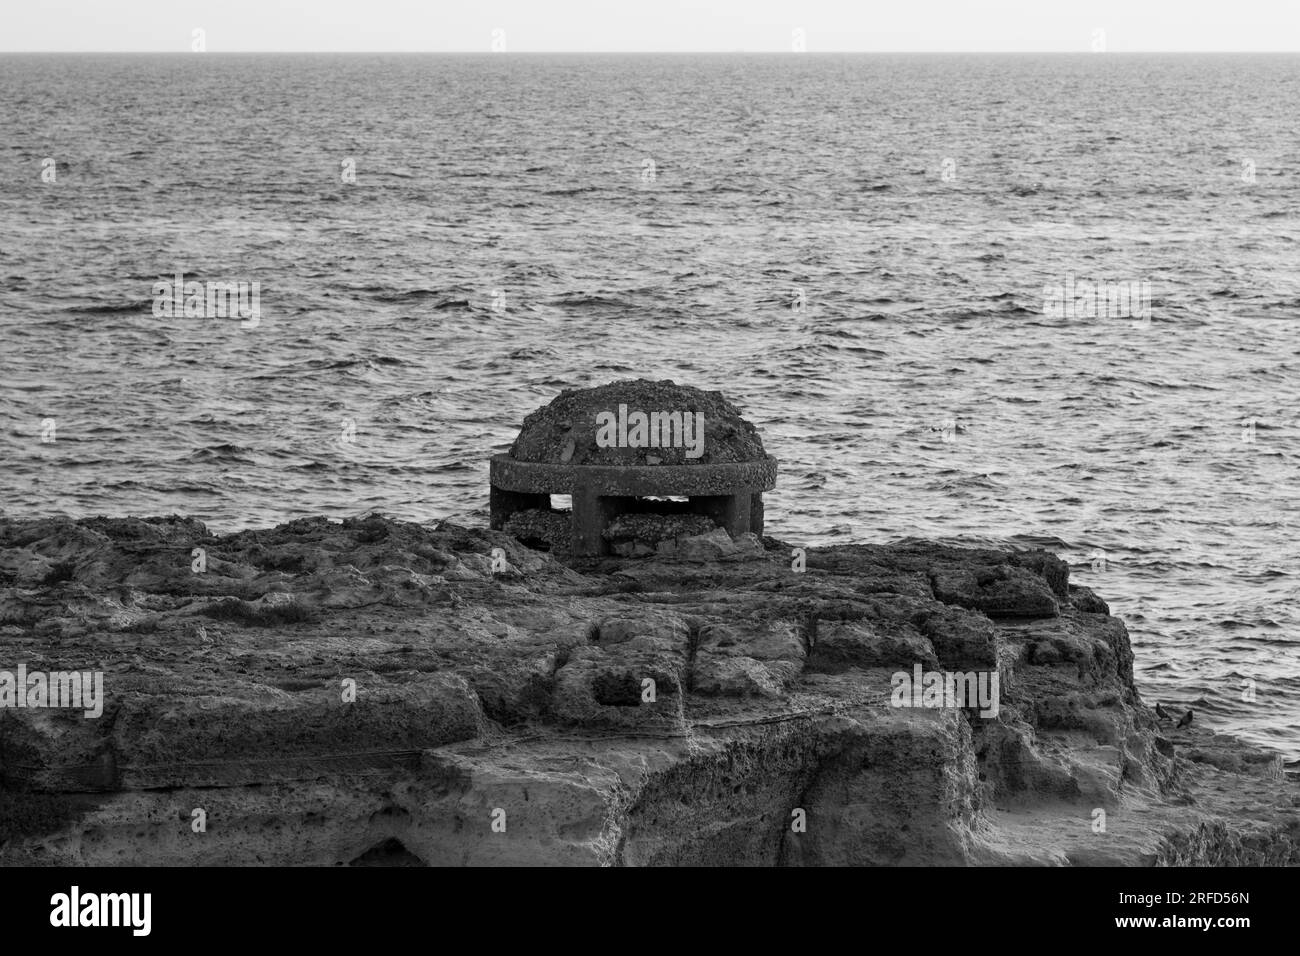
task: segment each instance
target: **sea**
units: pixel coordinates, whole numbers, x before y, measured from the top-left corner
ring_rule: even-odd
[[[1300,148],[1300,55],[994,55],[348,55],[0,55],[0,507],[7,516],[190,514],[220,533],[317,514],[486,523],[488,457],[508,448],[524,416],[562,391],[628,378],[664,379],[722,392],[757,426],[781,470],[767,501],[767,533],[798,546],[926,537],[965,545],[1052,549],[1128,623],[1142,694],[1220,730],[1300,759]],[[245,316],[188,315],[159,302],[176,281],[242,284],[259,305]]]

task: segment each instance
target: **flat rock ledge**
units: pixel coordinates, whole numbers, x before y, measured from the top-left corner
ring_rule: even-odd
[[[103,716],[56,708],[0,708],[0,865],[1022,865],[1295,865],[1300,863],[1300,792],[1276,756],[1194,726],[1179,731],[1158,720],[1135,691],[1129,634],[1098,595],[1069,583],[1069,566],[1049,553],[966,550],[919,541],[806,549],[767,538],[735,543],[681,539],[665,553],[564,564],[502,532],[368,517],[339,523],[310,517],[269,529],[214,537],[198,520],[173,518],[0,520],[0,671],[103,671]],[[998,673],[1001,703],[996,718],[958,707],[892,707],[891,677],[924,670]]]

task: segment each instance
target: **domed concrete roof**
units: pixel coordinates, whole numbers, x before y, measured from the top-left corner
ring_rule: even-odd
[[[528,415],[508,456],[519,462],[576,466],[587,465],[703,465],[766,461],[767,457],[759,433],[720,392],[680,386],[669,380],[656,382],[644,379],[613,382],[592,388],[564,391],[548,404]]]

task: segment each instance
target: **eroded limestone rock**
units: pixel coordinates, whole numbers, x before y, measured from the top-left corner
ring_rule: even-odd
[[[1048,553],[963,550],[918,541],[808,549],[804,573],[792,569],[792,548],[774,539],[682,535],[640,557],[613,556],[572,566],[503,532],[365,518],[340,523],[309,517],[269,530],[217,536],[197,521],[175,518],[0,520],[0,669],[103,671],[103,717],[52,708],[0,708],[0,864],[759,864],[1300,864],[1300,798],[1274,757],[1196,727],[1176,732],[1158,724],[1133,687],[1133,652],[1124,626],[1090,590],[1068,584],[1068,566]],[[919,665],[926,671],[997,672],[1002,694],[996,718],[964,708],[891,707],[891,677]],[[207,814],[202,835],[191,828],[195,808]],[[1096,808],[1107,811],[1106,831],[1092,828]],[[207,569],[194,571],[194,549],[203,549]]]

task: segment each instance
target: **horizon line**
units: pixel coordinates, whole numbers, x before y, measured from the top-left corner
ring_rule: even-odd
[[[206,50],[196,55],[421,55],[518,56],[578,55],[609,56],[643,55],[648,56],[727,55],[798,57],[826,55],[1076,55],[1094,57],[1136,55],[1237,55],[1246,54],[1291,55],[1300,54],[1300,50],[1287,49],[1269,50],[1110,50],[1106,51],[1072,50],[811,50],[800,51],[778,50],[522,50],[501,51],[481,50],[410,50],[377,49],[373,50]],[[0,55],[177,55],[194,56],[197,52],[188,50],[126,50],[106,49],[84,50],[0,50]]]

